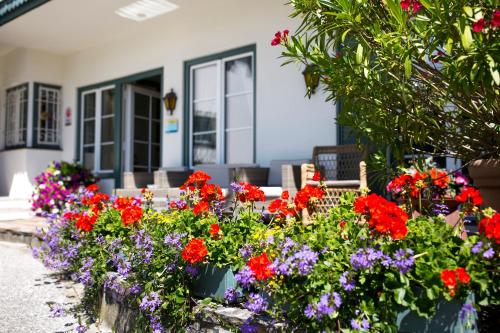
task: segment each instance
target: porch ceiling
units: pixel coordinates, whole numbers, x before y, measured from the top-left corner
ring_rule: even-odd
[[[112,41],[126,38],[128,34],[144,31],[146,33],[153,27],[158,20],[164,20],[173,15],[178,15],[182,12],[189,12],[188,8],[193,6],[196,0],[172,0],[172,2],[180,6],[178,10],[151,19],[143,22],[137,22],[123,18],[115,14],[116,10],[135,1],[135,0],[53,0],[7,23],[0,28],[0,55],[12,49],[18,47],[42,50],[58,54],[69,54],[99,45],[104,45]]]

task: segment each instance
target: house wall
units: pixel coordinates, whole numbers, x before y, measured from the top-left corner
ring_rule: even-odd
[[[29,149],[22,152],[0,152],[0,196],[13,191],[12,180],[15,174],[25,172],[28,181],[35,170],[41,170],[53,159],[73,160],[76,156],[76,134],[78,123],[76,119],[78,88],[162,67],[164,71],[164,91],[174,89],[179,97],[178,104],[173,116],[163,112],[164,120],[174,117],[179,120],[179,131],[175,133],[163,133],[162,166],[174,167],[183,165],[184,125],[183,113],[184,61],[252,44],[256,46],[256,162],[267,167],[272,159],[302,159],[311,156],[313,146],[336,144],[335,104],[325,102],[325,97],[320,91],[310,99],[305,98],[305,87],[300,67],[293,65],[281,67],[283,59],[278,59],[283,48],[270,46],[270,42],[275,32],[287,28],[292,30],[300,23],[287,17],[292,9],[283,1],[255,0],[250,2],[241,0],[198,1],[196,7],[182,8],[150,21],[146,33],[137,22],[138,30],[123,39],[67,55],[57,55],[36,50],[17,49],[2,57],[0,63],[1,68],[0,83],[2,88],[0,98],[3,105],[0,124],[4,124],[5,89],[28,81],[62,85],[62,110],[69,108],[74,112],[71,126],[63,126],[62,151],[38,154]],[[4,133],[1,127],[0,149],[3,148]],[[16,163],[17,158],[27,160],[24,165]],[[28,165],[37,165],[30,170]]]

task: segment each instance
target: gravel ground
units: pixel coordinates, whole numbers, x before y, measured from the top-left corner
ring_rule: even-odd
[[[50,304],[56,303],[61,305],[66,309],[72,306],[78,299],[81,290],[80,286],[68,281],[63,281],[47,269],[37,260],[32,257],[30,249],[24,244],[4,242],[0,242],[0,333],[51,333],[74,332],[77,324],[75,318],[70,315],[54,318],[50,316]]]

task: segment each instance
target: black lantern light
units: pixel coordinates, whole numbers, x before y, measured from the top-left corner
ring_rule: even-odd
[[[172,88],[171,91],[165,95],[163,99],[166,110],[168,110],[170,114],[171,115],[172,115],[174,110],[175,110],[177,100],[177,96],[175,92],[174,92]]]
[[[318,72],[318,67],[315,65],[309,65],[311,64],[307,65],[302,73],[303,74],[307,90],[307,96],[310,98],[312,94],[315,94],[316,88],[317,88],[319,84],[320,76]]]

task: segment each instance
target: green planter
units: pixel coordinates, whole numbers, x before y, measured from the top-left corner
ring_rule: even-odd
[[[209,264],[201,265],[199,274],[193,282],[191,290],[195,296],[203,298],[211,297],[221,302],[224,298],[224,292],[229,288],[237,288],[237,284],[231,267],[224,267],[220,268]]]
[[[427,319],[419,316],[414,312],[408,309],[401,311],[398,315],[397,322],[399,333],[478,333],[479,331],[477,325],[477,315],[473,315],[470,321],[473,327],[468,327],[466,322],[461,321],[459,314],[463,304],[456,301],[448,302],[444,300],[438,304],[436,315],[431,319]],[[472,304],[474,299],[473,295],[470,295],[466,301]]]

